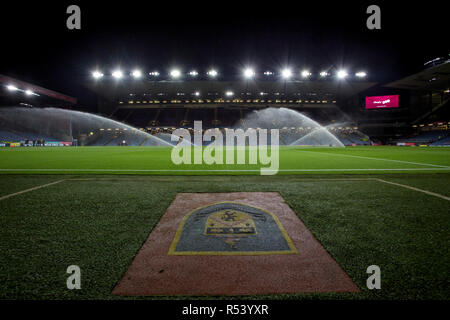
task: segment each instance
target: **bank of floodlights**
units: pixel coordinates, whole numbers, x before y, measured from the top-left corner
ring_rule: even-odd
[[[251,68],[246,68],[243,73],[245,78],[248,79],[250,79],[254,77],[255,75],[255,71]]]
[[[175,79],[180,77],[181,75],[181,71],[177,69],[174,69],[170,71],[170,76]]]
[[[307,78],[311,76],[312,75],[311,72],[310,72],[307,70],[303,70],[301,73],[302,78]]]
[[[342,80],[350,76],[347,70],[341,69],[333,73],[326,71],[319,72],[316,77],[322,79],[328,78],[332,75],[336,77],[337,79]],[[296,76],[295,75],[291,68],[287,67],[279,71],[279,75],[281,79],[288,80]],[[242,70],[242,77],[246,79],[251,79],[255,78],[257,74],[253,68],[248,67]],[[145,74],[140,69],[135,69],[126,74],[135,79],[143,78]],[[110,75],[117,80],[124,78],[125,73],[119,68],[112,71]],[[169,77],[173,79],[181,78],[184,74],[178,69],[176,68],[169,71]],[[313,77],[313,73],[306,69],[300,71],[299,78],[306,79]],[[91,72],[92,78],[98,80],[104,77],[104,75],[99,69]],[[211,69],[205,73],[208,77],[213,79],[219,76],[218,70]],[[351,76],[362,79],[367,77],[367,73],[363,71],[359,71],[355,73],[351,73]],[[191,78],[195,78],[200,74],[196,70],[192,70],[185,74]],[[149,77],[157,77],[161,75],[158,71],[148,72]],[[275,73],[271,71],[266,71],[262,74],[267,77],[275,75]],[[14,89],[8,87],[8,90],[14,91]]]
[[[17,91],[22,92],[26,95],[29,96],[38,96],[40,95],[36,93],[30,89],[21,89],[12,84],[10,84],[6,86],[6,88],[8,91],[15,92]]]
[[[281,71],[282,78],[287,80],[288,79],[292,77],[292,73],[291,69],[287,68],[286,68]]]
[[[337,78],[340,79],[345,79],[348,75],[347,71],[345,70],[339,70],[337,73]]]
[[[99,79],[103,77],[105,75],[100,71],[97,70],[92,72],[92,77],[95,79]]]
[[[112,72],[112,76],[116,79],[121,79],[123,76],[123,72],[120,70],[118,69]]]
[[[355,76],[359,78],[363,78],[367,76],[367,73],[362,71],[355,73]]]
[[[212,69],[208,71],[207,74],[209,76],[213,78],[217,77],[218,73],[215,69]]]
[[[138,69],[136,69],[130,74],[134,77],[133,78],[137,79],[142,77],[142,72]]]

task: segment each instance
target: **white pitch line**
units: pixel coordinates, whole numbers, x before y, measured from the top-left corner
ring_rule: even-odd
[[[351,155],[336,153],[319,152],[315,151],[299,150],[298,151],[302,152],[322,154],[334,156],[340,156],[357,158],[373,160],[386,161],[402,163],[411,164],[421,165],[425,166],[429,166],[445,168],[450,168],[447,166],[440,165],[425,163],[418,162],[414,162],[399,160],[381,158],[376,158],[361,156]]]
[[[316,172],[314,171],[323,172],[321,171],[326,172],[353,171],[413,171],[434,170],[450,170],[450,167],[446,167],[442,168],[361,168],[339,169],[335,168],[331,169],[281,169],[277,171],[288,172]],[[267,170],[265,171],[269,171],[271,170]]]
[[[262,169],[234,169],[236,170],[228,169],[70,169],[66,168],[52,169],[45,168],[45,169],[0,169],[0,171],[11,172],[32,171],[39,172],[43,171],[48,172],[56,171],[54,172],[260,172]],[[321,169],[286,169],[272,170],[266,169],[266,171],[285,172],[329,172],[352,171],[412,171],[445,170],[450,170],[450,167],[445,167],[441,168],[343,168]]]
[[[350,180],[357,181],[378,181],[384,183],[398,186],[423,193],[440,198],[445,200],[450,201],[450,197],[439,194],[418,188],[393,182],[392,182],[377,178],[371,178],[355,179],[350,178],[346,179],[313,179],[317,181],[335,180],[333,181],[346,181]],[[38,186],[24,190],[11,194],[0,197],[0,201],[4,200],[11,197],[36,190],[42,188],[50,186],[67,180],[66,178],[61,180],[55,181],[50,183]],[[84,180],[82,179],[68,179],[71,180]],[[307,180],[312,180],[312,179],[304,179]],[[417,170],[423,170],[422,168]],[[258,169],[253,171],[259,171]],[[384,170],[386,169],[381,169]],[[88,180],[90,179],[85,179]]]
[[[438,197],[445,200],[450,201],[450,197],[449,197],[439,194],[425,190],[410,186],[397,183],[388,181],[382,179],[376,178],[373,179],[384,183],[398,186],[412,190],[420,192],[433,196]]]
[[[19,195],[25,193],[30,192],[35,190],[53,185],[62,182],[66,180],[64,179],[62,180],[60,180],[46,184],[38,186],[24,190],[14,193],[10,194],[0,197],[0,201],[4,200],[11,197]]]
[[[300,178],[296,180],[291,179],[288,181],[294,181],[298,182],[307,181],[375,181],[374,178],[328,178],[330,179],[324,178]],[[66,179],[66,181],[113,181],[117,182],[124,181],[147,181],[143,179],[141,180],[132,179],[126,180],[128,179],[118,178],[74,178]],[[150,181],[173,181],[173,180],[161,178],[158,176],[146,176],[146,178],[153,177]],[[212,180],[208,179],[208,181],[217,181],[221,182],[224,180]]]

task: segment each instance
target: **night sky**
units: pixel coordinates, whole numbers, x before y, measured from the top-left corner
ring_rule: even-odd
[[[271,1],[186,1],[179,3],[172,1],[94,1],[75,1],[42,1],[2,3],[0,15],[0,25],[2,32],[2,58],[0,64],[1,73],[77,97],[80,103],[89,106],[95,104],[93,95],[81,85],[97,67],[107,74],[118,65],[125,70],[138,67],[148,72],[155,70],[167,75],[169,68],[176,66],[186,71],[194,67],[202,73],[214,66],[225,79],[240,73],[243,67],[250,65],[260,72],[271,69],[275,72],[287,65],[296,70],[307,68],[316,73],[323,69],[345,67],[352,71],[365,70],[373,81],[382,82],[392,81],[423,69],[423,63],[438,56],[446,56],[450,53],[448,17],[443,1],[394,1],[360,1],[356,2],[342,1]],[[66,26],[66,7],[71,4],[78,4],[81,8],[82,30],[68,30]],[[366,7],[375,3],[381,7],[381,30],[368,30],[366,26]]]

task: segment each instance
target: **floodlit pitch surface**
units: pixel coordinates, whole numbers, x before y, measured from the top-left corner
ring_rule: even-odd
[[[244,164],[224,165],[208,165],[204,164],[174,165],[171,160],[171,148],[159,147],[48,147],[44,148],[0,148],[0,173],[89,173],[181,175],[191,174],[202,175],[242,175],[246,174],[259,175],[261,167],[267,166]],[[397,172],[450,172],[450,148],[370,147],[324,148],[280,147],[279,158],[279,174],[332,173],[374,173]]]
[[[177,194],[181,192],[278,192],[319,242],[360,289],[361,293],[304,293],[262,296],[257,297],[284,299],[338,298],[353,299],[449,299],[448,283],[449,273],[450,193],[450,150],[445,148],[414,148],[378,147],[334,149],[330,148],[289,150],[289,159],[281,152],[281,169],[289,164],[307,169],[370,168],[384,168],[379,171],[306,171],[307,175],[249,176],[223,176],[232,173],[222,172],[220,176],[152,176],[145,172],[131,172],[119,171],[114,175],[99,175],[62,171],[68,174],[56,174],[47,170],[37,171],[19,171],[28,168],[93,168],[97,166],[126,169],[131,165],[146,164],[159,161],[168,161],[162,150],[154,151],[149,148],[94,148],[0,149],[0,168],[15,168],[14,174],[3,170],[0,179],[0,299],[127,299],[110,293],[123,276],[141,247]],[[67,267],[73,264],[79,265],[82,272],[82,290],[70,290],[66,289]],[[367,290],[367,267],[374,264],[381,267],[381,290]],[[415,168],[411,170],[386,171],[386,168]],[[381,158],[387,160],[372,160],[359,157]],[[46,174],[23,174],[29,172]]]

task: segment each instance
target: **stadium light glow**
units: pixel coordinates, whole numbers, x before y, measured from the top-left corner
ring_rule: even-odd
[[[20,90],[18,88],[12,85],[8,85],[7,88],[9,91],[15,91]]]
[[[199,73],[195,70],[193,70],[189,72],[189,75],[193,77],[196,77],[198,74]]]
[[[225,94],[227,96],[232,96],[235,94],[231,91],[226,91]]]
[[[273,75],[273,72],[269,71],[265,71],[264,74],[264,75],[269,76]]]
[[[33,91],[28,89],[29,90],[25,90],[25,94],[28,95],[32,95],[35,93]]]
[[[104,75],[103,73],[97,70],[93,72],[92,73],[93,78],[98,79],[103,77]]]
[[[154,72],[150,72],[149,75],[151,76],[155,76],[155,77],[160,75],[161,74],[157,71],[152,71]]]
[[[112,72],[112,76],[117,79],[119,79],[123,77],[123,72],[120,70],[116,70]]]
[[[200,92],[198,91],[197,91],[193,94],[196,96],[200,96]]]
[[[355,75],[360,78],[366,77],[367,73],[366,75],[366,72],[357,72]]]
[[[329,75],[328,72],[324,71],[322,71],[321,73],[320,71],[320,76],[323,77],[325,77]]]
[[[176,69],[174,69],[170,72],[170,76],[173,78],[178,78],[182,75],[181,74],[180,70]]]
[[[344,70],[339,70],[337,73],[337,77],[340,79],[345,79],[343,78],[347,77],[348,73]]]
[[[301,73],[301,74],[303,78],[307,78],[307,77],[311,76],[311,73],[307,70],[303,70]]]
[[[132,76],[135,78],[141,78],[142,76],[142,72],[139,70],[137,69],[132,72]]]
[[[289,79],[292,75],[292,71],[288,68],[286,68],[282,70],[281,74],[284,79]]]
[[[211,70],[207,72],[207,76],[208,75],[211,77],[215,77],[219,74],[218,73],[216,70],[212,69]]]
[[[246,68],[243,73],[244,73],[244,77],[248,79],[252,78],[256,75],[255,74],[254,70],[250,68]]]

